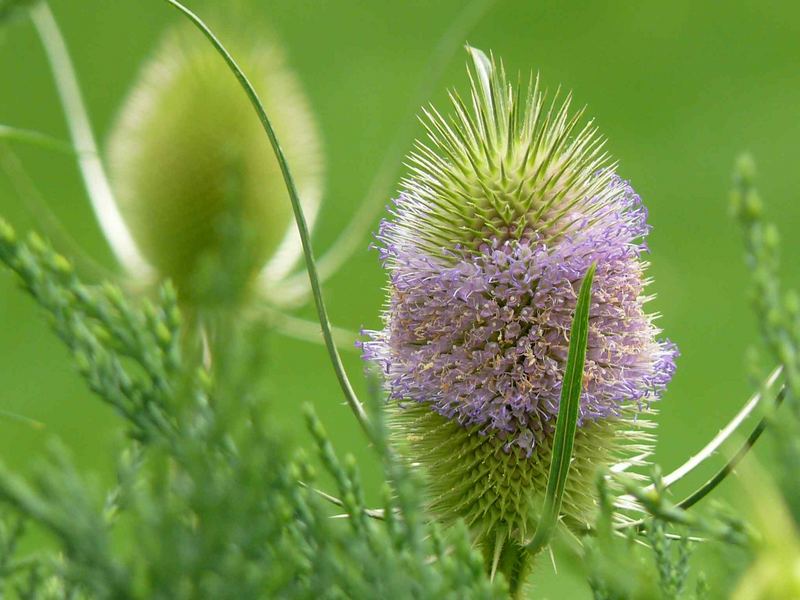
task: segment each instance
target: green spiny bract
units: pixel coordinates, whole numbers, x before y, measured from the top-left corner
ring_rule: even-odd
[[[184,302],[197,305],[212,304],[221,297],[239,300],[252,291],[254,280],[274,289],[299,256],[299,243],[292,222],[290,204],[278,163],[250,105],[223,61],[202,36],[187,25],[168,31],[151,60],[145,65],[119,117],[109,143],[111,174],[122,212],[144,256],[162,277],[173,279]],[[284,145],[309,220],[316,214],[321,188],[321,157],[317,132],[308,103],[294,74],[287,67],[280,48],[260,31],[249,26],[233,28],[232,49],[258,91]]]
[[[535,532],[547,485],[552,451],[552,436],[543,439],[538,450],[529,456],[520,449],[508,450],[504,441],[490,435],[483,435],[478,427],[465,428],[421,406],[410,406],[395,410],[390,420],[394,442],[408,460],[425,469],[430,510],[442,523],[453,524],[463,519],[472,531],[474,542],[482,548],[486,564],[504,573],[503,560],[513,560]],[[590,423],[577,430],[574,450],[562,506],[563,522],[573,533],[581,534],[590,530],[595,520],[597,504],[594,486],[597,470],[628,460],[640,465],[640,457],[647,451],[654,438],[646,430],[650,424],[630,409],[627,416]],[[618,512],[617,519],[625,519],[624,515]]]
[[[578,128],[580,114],[571,117],[568,102],[548,106],[536,82],[523,92],[509,84],[502,67],[473,48],[470,107],[456,94],[451,95],[455,115],[448,119],[432,109],[427,113],[428,145],[419,143],[410,161],[412,171],[378,235],[381,257],[391,277],[384,330],[371,332],[363,345],[365,357],[381,366],[395,410],[394,433],[410,462],[426,467],[434,512],[447,523],[463,517],[484,549],[488,569],[517,579],[526,565],[513,563],[533,535],[544,498],[567,355],[570,326],[581,281],[592,263],[597,266],[592,295],[583,388],[578,409],[578,430],[561,518],[574,531],[584,530],[593,521],[594,470],[627,460],[638,464],[648,452],[647,414],[673,374],[676,347],[660,339],[652,317],[645,312],[644,239],[648,231],[645,208],[631,186],[616,175],[591,124]]]
[[[398,222],[421,237],[420,246],[437,256],[442,256],[442,250],[463,246],[477,252],[482,244],[540,236],[539,243],[549,244],[576,225],[573,208],[592,198],[592,206],[582,214],[597,214],[620,193],[610,185],[615,176],[608,157],[602,150],[604,142],[591,122],[578,129],[583,110],[570,115],[570,96],[559,105],[556,99],[548,104],[537,80],[529,82],[526,93],[510,85],[501,65],[489,64],[485,56],[473,54],[481,68],[471,75],[472,93],[467,103],[455,91],[450,94],[455,115],[448,119],[432,107],[426,110],[424,123],[430,139],[429,143],[418,142],[410,158],[411,176],[402,181],[407,194],[417,197],[424,210],[398,213]]]

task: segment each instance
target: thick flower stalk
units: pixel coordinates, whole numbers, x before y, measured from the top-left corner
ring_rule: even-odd
[[[196,306],[214,302],[218,294],[213,282],[220,273],[226,274],[222,283],[226,297],[241,298],[253,290],[256,282],[273,294],[301,254],[299,240],[292,221],[291,208],[277,160],[247,100],[215,50],[188,24],[170,30],[142,72],[119,116],[109,143],[110,175],[122,213],[142,254],[160,276],[174,280],[183,301]],[[310,221],[316,216],[321,190],[321,155],[317,130],[307,101],[293,72],[286,65],[281,48],[258,28],[237,19],[233,26],[234,52],[253,81],[284,144],[285,153],[293,165],[298,188]]]
[[[400,446],[411,461],[427,468],[433,511],[447,522],[463,516],[484,548],[490,568],[503,570],[507,546],[523,547],[535,529],[546,486],[553,435],[568,347],[568,335],[580,282],[592,263],[597,265],[590,311],[590,327],[575,447],[562,510],[564,522],[573,529],[582,529],[592,520],[595,470],[619,461],[642,462],[651,441],[646,416],[673,374],[676,347],[657,338],[659,330],[645,311],[647,213],[633,187],[618,176],[592,123],[578,129],[581,113],[570,115],[570,101],[546,103],[537,81],[523,93],[509,83],[502,67],[473,49],[474,68],[469,102],[452,93],[454,115],[447,119],[433,109],[425,113],[429,143],[419,143],[409,160],[411,172],[378,234],[382,261],[389,273],[389,297],[383,330],[367,332],[363,355],[381,367],[395,407],[394,430]]]

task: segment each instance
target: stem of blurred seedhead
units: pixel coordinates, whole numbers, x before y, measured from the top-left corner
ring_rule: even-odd
[[[290,198],[295,219],[302,244],[306,267],[326,347],[336,375],[349,407],[371,442],[375,442],[373,430],[368,417],[349,380],[337,349],[322,292],[318,273],[311,245],[309,230],[294,181],[286,159],[270,120],[253,86],[229,52],[200,17],[176,0],[165,0],[191,21],[206,37],[225,61],[246,94],[256,112],[272,146],[280,167]]]
[[[419,107],[427,103],[454,55],[462,49],[468,35],[494,5],[497,0],[474,0],[465,5],[438,41],[425,66],[425,73],[411,98],[411,107],[395,135],[377,171],[359,208],[333,243],[320,257],[317,263],[319,277],[323,282],[338,271],[343,264],[364,246],[364,241],[388,199],[390,187],[409,144],[417,118]],[[277,302],[294,303],[305,298],[309,291],[308,282],[302,273],[297,273],[285,281],[280,288],[280,297],[273,299]]]
[[[144,277],[152,270],[141,254],[119,211],[118,206],[99,154],[75,72],[63,37],[53,14],[46,2],[42,1],[30,8],[31,17],[48,59],[67,122],[81,174],[95,214],[106,240],[120,264],[131,273]]]

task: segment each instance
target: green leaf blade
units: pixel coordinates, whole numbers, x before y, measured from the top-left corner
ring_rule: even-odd
[[[589,321],[589,311],[591,303],[591,291],[596,265],[592,263],[582,282],[571,327],[567,363],[562,387],[559,410],[557,417],[552,457],[544,506],[536,532],[526,549],[535,554],[547,544],[558,520],[571,462],[577,425],[588,341]]]

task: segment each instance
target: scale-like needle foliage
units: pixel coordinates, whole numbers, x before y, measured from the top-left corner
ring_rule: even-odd
[[[18,516],[0,527],[0,580],[17,590],[31,589],[35,597],[127,598],[235,598],[502,597],[502,584],[490,583],[464,529],[443,534],[421,517],[418,491],[405,468],[388,451],[380,418],[374,420],[389,489],[386,496],[387,521],[368,521],[357,470],[351,461],[339,462],[319,421],[310,414],[310,427],[320,449],[322,466],[334,477],[350,517],[347,522],[332,521],[323,499],[313,489],[317,480],[309,460],[293,459],[269,424],[271,407],[257,384],[265,363],[263,331],[258,328],[246,335],[233,319],[211,340],[212,367],[203,367],[190,334],[182,328],[174,292],[165,287],[157,304],[132,302],[115,287],[84,285],[67,262],[36,237],[22,243],[4,222],[0,227],[0,260],[17,273],[20,282],[41,306],[91,389],[124,416],[133,441],[122,445],[117,486],[102,493],[72,468],[62,448],[34,480],[26,482],[0,466],[0,501]],[[37,557],[17,557],[17,518],[25,518],[53,536],[55,553]],[[132,537],[120,544],[121,531]]]

